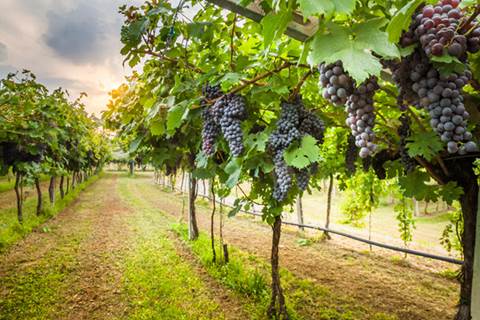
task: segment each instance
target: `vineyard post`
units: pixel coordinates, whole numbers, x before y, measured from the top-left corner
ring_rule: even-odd
[[[38,217],[41,213],[43,209],[43,201],[41,188],[38,176],[36,179],[35,177],[35,185],[37,193],[37,204],[36,213]]]
[[[331,207],[332,194],[333,186],[333,176],[331,173],[329,176],[329,181],[327,197],[327,204],[326,217],[326,221],[325,228],[328,229],[330,225]],[[326,231],[325,230],[324,235],[326,239],[331,239],[331,238],[328,232]]]
[[[300,231],[305,231],[304,227],[302,226],[304,223],[303,211],[302,202],[302,197],[300,193],[297,197],[296,201],[296,205],[297,217]]]
[[[16,172],[15,185],[15,190],[17,201],[17,215],[19,223],[23,223],[23,214],[22,210],[23,198],[20,188],[21,188],[22,178],[22,174],[18,171]]]
[[[63,199],[65,195],[64,186],[64,176],[62,175],[60,179],[60,182],[59,187],[61,199]]]
[[[49,189],[48,188],[49,195],[49,199],[51,204],[54,204],[55,202],[55,190],[56,178],[57,177],[53,176],[50,178]]]

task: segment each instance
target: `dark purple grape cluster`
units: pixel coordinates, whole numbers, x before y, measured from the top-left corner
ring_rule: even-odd
[[[201,90],[205,98],[201,102],[201,106],[204,108],[202,112],[203,123],[202,134],[202,149],[204,153],[208,156],[214,155],[214,147],[216,140],[220,133],[220,129],[216,122],[212,110],[214,109],[209,107],[208,100],[212,100],[217,99],[223,95],[223,93],[220,86],[212,86],[208,84]]]
[[[476,21],[467,24],[464,13],[459,7],[460,0],[443,0],[434,5],[428,5],[423,7],[420,12],[414,15],[412,24],[408,32],[405,33],[400,44],[407,46],[419,42],[427,55],[441,56],[446,53],[459,58],[464,58],[467,52],[476,53],[480,48],[480,28]]]
[[[202,106],[206,106],[209,100],[216,100],[212,106],[207,106],[202,113],[203,120],[202,140],[203,138],[202,149],[207,156],[213,155],[215,142],[220,134],[222,133],[228,144],[231,152],[233,156],[237,157],[242,154],[244,149],[243,140],[243,132],[241,127],[241,123],[246,117],[246,108],[245,99],[241,96],[233,94],[224,95],[219,87],[211,87],[207,85],[203,91],[206,100],[202,101]]]
[[[309,169],[310,168],[302,168],[304,169],[297,170],[296,173],[296,181],[297,185],[300,190],[305,191],[307,188],[310,181],[310,177],[311,173]]]
[[[232,155],[236,157],[240,156],[244,152],[243,137],[243,132],[241,126],[242,121],[246,118],[246,107],[245,100],[242,96],[236,95],[227,95],[225,98],[226,102],[225,102],[222,114],[219,122],[224,137],[228,143]]]
[[[347,146],[345,156],[345,166],[347,173],[351,175],[355,174],[356,168],[355,163],[357,159],[358,155],[358,153],[356,145],[356,139],[354,135],[350,134],[347,141]]]
[[[447,76],[441,74],[431,65],[424,63],[420,63],[410,72],[411,87],[418,97],[418,102],[419,106],[426,108],[430,115],[430,124],[434,131],[440,135],[442,141],[447,143],[447,151],[451,154],[465,154],[468,152],[474,152],[478,149],[475,143],[471,141],[472,135],[467,129],[467,121],[469,114],[466,110],[463,102],[462,89],[468,82],[471,78],[471,72],[467,70],[461,74],[453,73]]]
[[[347,101],[348,96],[353,92],[354,82],[350,76],[344,71],[343,65],[341,61],[337,61],[336,63],[326,65],[328,64],[323,63],[319,66],[320,76],[320,85],[324,88],[322,93],[323,97],[337,106],[344,105]]]
[[[288,167],[283,158],[283,153],[292,143],[300,141],[303,136],[310,135],[316,138],[319,143],[323,142],[325,127],[323,123],[316,115],[305,109],[301,98],[297,97],[296,101],[290,102],[282,102],[280,117],[277,122],[277,129],[270,135],[268,144],[273,153],[273,157],[275,168],[275,172],[277,181],[273,195],[277,201],[283,201],[286,197],[293,184],[292,174],[295,173],[297,186],[302,190],[306,189],[309,183],[310,175],[314,169],[314,164],[307,168],[299,170],[294,170]]]
[[[406,145],[408,137],[410,136],[411,132],[410,126],[411,122],[410,118],[406,114],[402,114],[399,119],[401,124],[397,130],[400,138],[400,146],[399,150],[400,156],[400,160],[403,166],[406,173],[410,173],[415,169],[416,165],[416,161],[409,156],[408,154]]]
[[[360,148],[359,154],[362,159],[372,155],[378,146],[373,141],[375,136],[373,129],[375,119],[373,95],[378,88],[378,84],[374,78],[370,78],[356,88],[353,93],[348,98],[346,110],[348,113],[348,117],[345,123],[351,128],[352,133],[356,140],[355,143],[358,148]]]

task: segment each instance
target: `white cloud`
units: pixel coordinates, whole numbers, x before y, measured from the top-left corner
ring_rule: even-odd
[[[4,46],[0,45],[0,77],[4,77],[7,73],[16,70],[27,69],[33,72],[52,89],[60,86],[68,90],[74,99],[83,90],[89,95],[86,100],[88,111],[97,113],[105,108],[108,98],[108,92],[119,85],[131,70],[122,68],[122,57],[119,52],[121,47],[120,38],[120,29],[122,18],[117,11],[118,6],[125,2],[132,3],[133,1],[121,0],[20,0],[0,0],[0,38]],[[6,48],[8,48],[8,56],[6,56]],[[141,1],[134,1],[137,5]]]

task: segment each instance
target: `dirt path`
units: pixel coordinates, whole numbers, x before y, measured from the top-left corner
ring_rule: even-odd
[[[303,247],[299,246],[296,236],[291,233],[283,233],[281,241],[281,264],[300,278],[308,279],[328,288],[340,296],[346,296],[363,305],[368,306],[375,310],[397,315],[398,319],[405,320],[421,320],[442,319],[449,320],[453,318],[459,289],[457,283],[446,279],[434,273],[412,267],[407,264],[392,261],[383,257],[351,250],[333,243],[319,243]],[[225,224],[224,239],[229,243],[241,249],[255,254],[267,260],[270,254],[271,231],[266,225],[253,222],[251,219],[238,218],[227,220]],[[159,187],[153,186],[151,181],[145,177],[144,182],[147,187],[143,187],[139,192],[161,210],[177,216],[181,215],[182,205],[181,195],[162,192]],[[198,214],[200,230],[209,230],[209,218],[205,209],[199,209],[202,214]]]
[[[154,211],[155,215],[146,215],[143,203],[137,202],[134,206],[123,199],[119,192],[120,177],[108,175],[85,190],[70,207],[16,244],[0,257],[0,319],[119,319],[142,318],[137,311],[138,306],[147,310],[142,314],[155,318],[154,311],[162,312],[162,301],[168,298],[169,292],[157,291],[156,284],[163,284],[163,280],[155,281],[153,265],[169,263],[163,260],[169,253],[176,265],[180,265],[183,272],[178,279],[194,279],[195,287],[190,288],[186,283],[182,289],[196,302],[210,305],[207,314],[216,315],[208,319],[245,319],[241,305],[230,296],[228,291],[209,277],[186,249],[168,234],[168,223],[160,223],[162,218]],[[191,301],[180,297],[180,307],[199,315],[193,318],[204,318],[202,306],[193,305]],[[168,253],[159,252],[158,240],[170,238],[172,250]],[[147,283],[135,283],[137,275],[146,279]],[[143,291],[145,284],[151,285],[152,291]],[[130,268],[136,263],[140,263],[138,267]],[[175,276],[173,272],[163,276]],[[135,260],[139,255],[143,260]]]

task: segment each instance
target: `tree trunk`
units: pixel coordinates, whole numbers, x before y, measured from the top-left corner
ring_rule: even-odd
[[[76,174],[77,173],[73,172],[71,182],[71,189],[73,190],[75,189],[76,179]]]
[[[129,174],[132,175],[134,174],[134,163],[135,162],[131,161],[129,163]]]
[[[49,199],[51,204],[54,204],[55,202],[55,191],[56,177],[52,176],[50,179],[49,188],[48,190],[49,194]]]
[[[19,223],[23,223],[23,196],[21,190],[22,179],[22,175],[20,172],[16,172],[15,185],[14,189],[15,189],[16,196],[17,202],[17,216]]]
[[[330,225],[331,209],[332,194],[333,188],[333,175],[330,175],[329,177],[329,181],[327,199],[327,204],[326,217],[326,221],[325,228],[327,228],[328,229]],[[326,239],[331,239],[331,237],[327,231],[326,232],[325,230],[324,235]]]
[[[39,180],[38,178],[35,178],[35,185],[37,193],[37,204],[36,213],[38,217],[42,212],[43,210],[43,203],[42,192]]]
[[[461,280],[460,300],[459,307],[455,320],[471,320],[472,291],[474,255],[475,248],[477,215],[478,207],[478,198],[479,188],[477,178],[473,170],[473,164],[470,158],[465,160],[457,160],[453,169],[452,175],[463,189],[464,193],[460,198],[460,202],[464,221],[464,231],[462,239],[464,258],[464,263],[462,267]]]
[[[286,308],[283,292],[280,281],[279,266],[279,247],[281,232],[281,217],[277,216],[274,223],[272,227],[273,233],[272,240],[271,263],[272,287],[272,291],[271,302],[268,311],[268,316],[275,319],[280,320],[285,320],[289,319],[289,317]]]
[[[211,238],[212,258],[213,263],[216,263],[216,252],[215,247],[214,228],[214,220],[216,208],[215,196],[214,189],[214,181],[212,181],[211,184],[211,190],[212,198],[211,196],[212,202],[211,224],[210,228]]]
[[[61,176],[60,181],[59,188],[61,199],[63,199],[65,195],[64,186],[64,176]]]
[[[67,175],[66,190],[66,194],[68,194],[70,190],[70,177],[71,176]]]
[[[195,202],[197,195],[197,179],[193,177],[193,173],[189,173],[189,213],[189,239],[192,240],[196,240],[198,237],[199,233],[196,218]]]
[[[300,194],[297,196],[296,203],[296,207],[298,224],[301,225],[305,224],[304,223],[303,213],[302,202],[302,197]],[[306,230],[304,228],[303,226],[299,226],[299,228],[302,232]]]
[[[473,302],[471,308],[472,315],[471,315],[473,319],[480,319],[480,215],[477,206],[477,213],[476,234],[475,238],[476,243],[475,244],[474,263],[473,268],[474,268],[472,288],[472,300]],[[477,198],[477,204],[480,200],[480,192]]]

